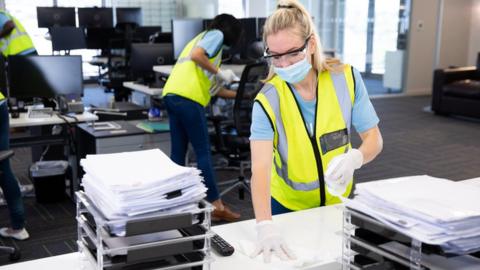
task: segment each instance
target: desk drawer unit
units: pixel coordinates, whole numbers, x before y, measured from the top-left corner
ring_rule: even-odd
[[[157,148],[161,149],[165,154],[170,155],[170,133],[157,133],[155,134],[143,134],[127,136],[123,136],[102,138],[97,138],[96,141],[95,151],[97,154],[116,153],[120,152],[137,151],[148,149],[152,149]]]

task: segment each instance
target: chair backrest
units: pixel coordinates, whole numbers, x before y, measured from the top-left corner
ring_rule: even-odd
[[[238,136],[246,137],[250,136],[251,114],[255,95],[259,92],[263,85],[261,81],[262,79],[266,78],[268,71],[268,65],[264,62],[253,63],[245,66],[238,87],[233,110],[234,124]]]
[[[9,158],[14,155],[14,154],[13,150],[1,150],[0,153],[0,161],[2,161]]]

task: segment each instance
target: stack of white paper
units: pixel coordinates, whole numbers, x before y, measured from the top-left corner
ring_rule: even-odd
[[[429,244],[440,245],[447,253],[466,254],[480,250],[480,188],[458,182],[427,176],[412,176],[357,184],[354,199],[345,201],[347,206],[371,216],[391,227],[409,236]]]
[[[199,169],[180,166],[171,161],[160,149],[152,149],[143,151],[96,155],[89,155],[81,161],[81,165],[86,173],[83,178],[83,184],[86,194],[108,219],[115,219],[122,218],[159,211],[174,213],[198,209],[198,202],[206,196],[206,188],[203,184]],[[122,224],[117,229],[121,231]]]

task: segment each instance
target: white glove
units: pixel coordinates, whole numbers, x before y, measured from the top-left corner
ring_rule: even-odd
[[[217,70],[219,71],[215,75],[218,81],[219,80],[225,84],[229,84],[233,82],[234,81],[238,81],[239,79],[234,73],[232,70],[228,69],[224,70],[220,69]]]
[[[325,180],[327,187],[328,191],[333,195],[337,196],[341,196],[345,192],[348,185],[352,179],[353,175],[355,169],[359,169],[363,163],[363,154],[357,149],[351,148],[347,153],[339,155],[332,159],[328,165],[325,175]]]
[[[256,226],[257,234],[257,242],[255,250],[250,256],[252,258],[256,257],[261,253],[263,253],[264,262],[268,264],[271,260],[271,254],[272,252],[282,260],[296,259],[294,254],[287,246],[279,232],[276,227],[271,220],[260,221]]]

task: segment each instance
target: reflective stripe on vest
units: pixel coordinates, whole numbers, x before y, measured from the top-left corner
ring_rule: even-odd
[[[10,55],[15,55],[29,49],[34,48],[33,43],[24,28],[17,19],[7,13],[1,12],[8,17],[14,22],[15,27],[8,36],[1,39],[0,42],[0,50],[5,57],[7,57]]]
[[[314,168],[318,169],[315,163],[314,150],[310,141],[298,142],[299,138],[309,139],[308,131],[302,127],[305,123],[292,122],[291,119],[302,119],[304,118],[287,117],[290,121],[290,136],[300,134],[298,138],[289,139],[301,145],[288,145],[289,140],[281,110],[280,100],[294,100],[293,94],[286,90],[286,83],[275,77],[266,84],[256,99],[262,106],[274,127],[274,157],[272,175],[272,195],[277,200],[274,181],[280,181],[296,192],[305,192],[311,195],[316,192],[320,187],[319,175]],[[327,113],[316,107],[315,132],[315,143],[319,146],[320,138],[329,132],[328,127],[335,129],[347,129],[347,136],[350,135],[351,115],[354,97],[354,84],[350,66],[345,65],[344,73],[321,73],[318,78],[319,82],[317,93],[317,106],[319,99],[323,99],[321,104],[333,104],[329,105],[335,113]],[[351,141],[347,138],[347,144],[320,155],[322,167],[325,171],[328,163],[333,157],[346,151],[349,147]],[[316,206],[308,203],[303,204],[300,198],[295,197],[296,203],[278,200],[281,204],[293,210],[297,210]],[[305,154],[305,158],[299,158],[310,164],[292,168],[288,161],[289,155],[298,155],[298,153]],[[283,115],[300,113],[297,104],[283,104]],[[317,116],[320,114],[327,115],[338,123],[322,123],[322,127],[317,125],[322,116]],[[326,203],[335,202],[331,195],[327,194]],[[290,178],[296,175],[305,175],[300,181]],[[334,93],[325,94],[319,91],[333,91]],[[283,192],[286,197],[290,196],[288,190]],[[303,169],[311,172],[297,172]],[[288,147],[294,147],[305,150],[292,149]],[[289,149],[295,150],[289,154]],[[324,111],[330,108],[323,108]]]
[[[280,109],[278,92],[270,85],[272,89],[268,91],[262,90],[264,94],[268,100],[272,109],[276,119],[275,123],[276,131],[278,138],[278,143],[276,146],[277,151],[279,152],[281,157],[289,157],[288,156],[288,149],[285,129],[281,120],[280,113]],[[299,183],[292,180],[288,177],[288,165],[285,159],[283,158],[281,160],[281,167],[276,163],[278,162],[273,162],[277,173],[292,189],[305,191],[317,189],[319,188],[319,184],[318,179],[313,179],[307,183]]]
[[[214,74],[211,73],[203,69],[191,60],[191,54],[196,45],[206,33],[202,32],[189,42],[183,50],[172,71],[163,90],[162,96],[169,94],[175,94],[194,101],[204,106],[206,106],[210,100],[212,93],[210,90],[217,87],[217,85]],[[208,60],[215,66],[219,67],[221,63],[221,55],[222,49],[220,49],[216,55]]]

